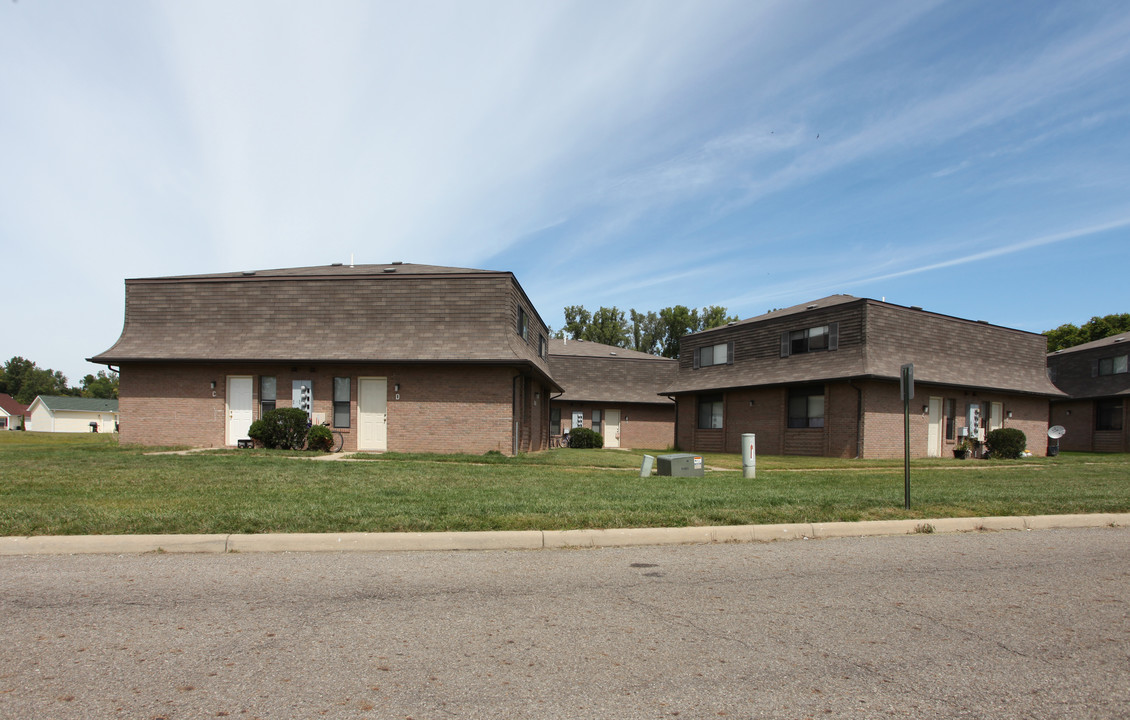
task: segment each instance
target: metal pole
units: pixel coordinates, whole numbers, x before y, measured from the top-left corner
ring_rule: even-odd
[[[910,413],[909,409],[910,403],[909,398],[904,397],[904,509],[909,510],[910,506]]]

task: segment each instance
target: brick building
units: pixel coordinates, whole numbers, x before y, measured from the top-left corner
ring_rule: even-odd
[[[1003,426],[1020,428],[1028,439],[1028,449],[1037,456],[1046,454],[1050,398],[1064,396],[1046,377],[1046,341],[1044,336],[868,299],[837,295],[683,337],[677,379],[665,391],[677,401],[676,432],[678,446],[685,450],[739,452],[742,433],[756,433],[757,451],[768,454],[882,458],[903,456],[904,417],[899,391],[900,366],[914,363],[915,397],[911,402],[911,454],[917,457],[949,455],[975,417],[984,432]]]
[[[575,427],[592,428],[603,435],[606,447],[664,449],[674,445],[675,403],[659,394],[675,379],[678,361],[632,350],[587,341],[550,339],[549,364],[554,378],[564,389],[562,395],[551,397],[551,434],[560,435]]]
[[[151,445],[233,446],[246,435],[251,422],[273,407],[304,407],[314,422],[326,421],[345,436],[344,449],[481,453],[494,450],[509,454],[548,447],[549,395],[561,391],[548,372],[548,330],[512,273],[396,263],[388,265],[332,266],[127,280],[124,330],[114,346],[89,360],[113,367],[120,373],[121,442]]]
[[[1130,434],[1127,429],[1130,418],[1130,373],[1127,366],[1130,353],[1130,332],[1114,336],[1051,353],[1047,357],[1049,378],[1070,397],[1053,401],[1051,408],[1051,424],[1063,426],[1067,433],[1058,441],[1061,450],[1104,452],[1130,452]]]

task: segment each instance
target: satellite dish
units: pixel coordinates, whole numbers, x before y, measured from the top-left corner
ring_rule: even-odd
[[[1064,427],[1059,425],[1055,425],[1048,429],[1047,434],[1049,438],[1057,440],[1065,435],[1066,431]]]

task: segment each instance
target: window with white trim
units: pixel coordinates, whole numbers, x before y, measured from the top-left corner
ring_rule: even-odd
[[[260,402],[260,418],[268,411],[276,409],[276,378],[273,376],[260,376],[260,390],[259,394]]]
[[[335,377],[333,381],[333,426],[336,428],[350,428],[350,377]]]

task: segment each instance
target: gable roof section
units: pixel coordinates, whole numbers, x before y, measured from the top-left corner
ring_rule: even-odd
[[[1056,356],[1069,355],[1074,353],[1085,352],[1093,350],[1100,350],[1107,347],[1119,346],[1130,353],[1130,332],[1126,332],[1097,340],[1048,353],[1049,358]]]
[[[545,334],[545,326],[512,273],[400,263],[387,265],[329,266],[126,280],[125,322],[121,337],[112,347],[89,360],[104,364],[138,361],[310,361],[523,363],[533,366],[548,377],[548,366],[537,355],[537,333]],[[519,307],[531,315],[531,338],[525,341],[515,332]]]
[[[48,396],[40,395],[32,402],[33,406],[38,402],[53,412],[67,411],[82,412],[118,412],[118,399],[111,399],[89,398],[69,396]]]
[[[1048,371],[1057,387],[1072,397],[1080,399],[1122,396],[1130,396],[1130,373],[1120,373],[1108,375],[1098,375],[1099,360],[1130,354],[1130,331],[1047,354]]]
[[[27,414],[28,407],[18,402],[11,396],[4,393],[0,393],[0,409],[9,416],[22,416]]]
[[[624,403],[671,404],[670,400],[658,394],[674,380],[678,366],[677,361],[632,350],[588,341],[551,339],[549,345],[549,363],[555,379],[564,389],[564,394],[553,399],[564,401],[586,401]]]
[[[1063,394],[1048,380],[1042,354],[1046,348],[1044,336],[865,298],[835,295],[686,336],[681,343],[680,371],[676,381],[664,392],[674,394],[731,388],[855,379],[898,380],[901,364],[914,362],[916,382],[1058,396]],[[837,350],[780,357],[781,333],[837,323],[839,343]],[[695,347],[733,341],[734,364],[693,370],[692,358]]]

